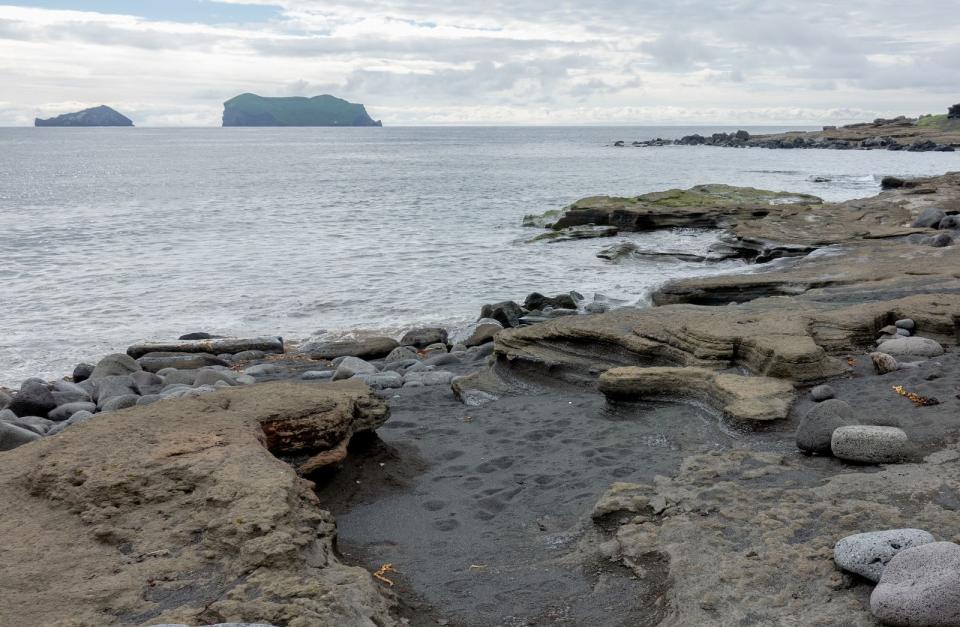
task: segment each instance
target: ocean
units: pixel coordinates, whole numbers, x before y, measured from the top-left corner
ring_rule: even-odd
[[[290,339],[369,332],[399,334],[416,324],[461,325],[475,320],[483,303],[522,298],[530,292],[599,294],[643,306],[652,287],[674,278],[710,272],[750,271],[735,261],[707,266],[674,261],[609,263],[594,256],[613,240],[588,240],[565,243],[524,243],[541,231],[520,226],[524,215],[560,208],[580,198],[600,194],[626,195],[713,182],[815,194],[832,201],[876,194],[882,175],[933,175],[960,168],[958,153],[735,149],[705,147],[615,148],[611,143],[736,129],[695,127],[408,127],[402,128],[234,129],[0,129],[0,321],[0,385],[16,386],[26,377],[58,378],[70,373],[76,362],[95,360],[141,339],[169,339],[194,330],[229,335],[281,335]],[[711,232],[680,230],[625,236],[644,246],[701,252],[717,237]],[[747,128],[752,133],[786,130]]]

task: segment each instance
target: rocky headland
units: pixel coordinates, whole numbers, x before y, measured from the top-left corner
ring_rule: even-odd
[[[133,121],[108,106],[101,105],[96,107],[73,113],[64,114],[53,118],[45,119],[35,118],[35,127],[134,127]]]
[[[873,121],[842,126],[828,126],[819,131],[796,131],[784,133],[753,135],[743,129],[729,134],[722,132],[706,136],[695,134],[676,139],[658,139],[632,142],[618,141],[614,145],[620,147],[631,145],[635,147],[682,146],[714,146],[744,148],[870,150],[881,150],[923,152],[937,151],[952,152],[960,148],[960,116],[956,113],[960,105],[953,105],[947,114],[923,116],[919,118],[909,118],[905,116],[889,119],[880,118]]]
[[[805,196],[712,184],[627,198],[593,197],[524,222],[549,234],[591,227],[623,232],[692,227],[717,230],[723,238],[703,261],[740,258],[748,271],[668,282],[654,291],[650,308],[627,308],[600,296],[536,294],[482,306],[477,323],[460,329],[418,328],[398,338],[359,334],[352,339],[291,342],[272,336],[242,339],[193,334],[171,342],[144,342],[77,369],[62,381],[29,380],[0,396],[0,489],[10,506],[0,520],[7,541],[0,579],[13,600],[0,605],[0,623],[73,625],[246,622],[296,625],[660,624],[665,625],[960,625],[960,537],[956,523],[960,502],[960,352],[960,173],[913,180],[888,179],[875,197],[833,204]],[[637,252],[619,243],[597,251],[611,263],[623,263]]]
[[[264,97],[248,93],[231,99],[224,103],[223,127],[324,127],[328,126],[365,127],[381,127],[382,123],[371,118],[362,104],[357,104],[329,95],[322,95],[311,98],[301,97]]]

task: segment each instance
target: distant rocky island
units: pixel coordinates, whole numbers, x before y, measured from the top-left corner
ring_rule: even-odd
[[[110,107],[104,105],[73,113],[70,113],[47,119],[35,118],[35,127],[134,127],[133,121]]]
[[[858,123],[840,127],[826,126],[820,131],[805,132],[801,131],[774,134],[752,135],[743,129],[733,133],[715,133],[708,137],[698,134],[689,135],[678,139],[658,139],[632,142],[634,147],[648,147],[674,145],[703,145],[729,147],[753,147],[783,149],[812,149],[873,150],[878,149],[896,151],[927,152],[931,151],[952,152],[960,148],[960,104],[951,106],[946,114],[922,116],[916,119],[903,116],[890,119],[877,119],[872,122]],[[618,141],[614,145],[619,147],[626,146],[626,142]]]
[[[371,118],[362,104],[351,103],[345,100],[329,95],[323,95],[310,98],[302,97],[262,97],[254,94],[246,93],[224,102],[223,127],[382,127],[382,122]]]

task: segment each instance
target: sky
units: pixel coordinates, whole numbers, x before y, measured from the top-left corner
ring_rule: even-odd
[[[677,124],[788,125],[842,123],[903,114],[939,113],[960,100],[960,17],[955,0],[805,0],[184,0],[25,0],[12,4],[0,0],[0,126],[31,125],[33,120],[102,104],[114,107],[142,126],[219,126],[224,101],[245,91],[271,96],[331,94],[365,104],[370,114],[388,125],[439,124]]]

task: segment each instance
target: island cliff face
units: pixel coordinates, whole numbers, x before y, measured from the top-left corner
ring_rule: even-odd
[[[78,112],[65,114],[49,119],[35,119],[35,127],[134,127],[133,121],[108,106],[99,106]]]
[[[301,97],[283,97],[273,98],[263,97],[253,94],[243,94],[224,103],[223,127],[247,126],[256,127],[354,126],[379,127],[383,124],[371,118],[362,104],[356,104],[328,95],[323,95],[311,98]]]

